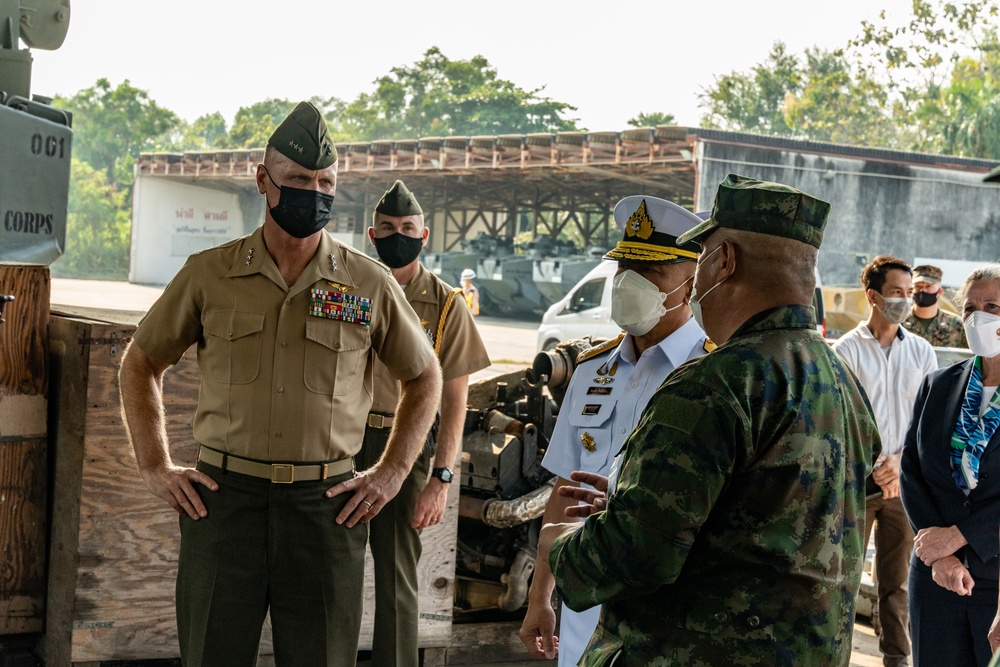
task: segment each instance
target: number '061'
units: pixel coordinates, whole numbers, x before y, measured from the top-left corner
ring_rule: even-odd
[[[44,155],[48,157],[52,157],[65,158],[65,137],[57,137],[50,135],[44,136],[36,132],[31,139],[31,150],[34,155]]]

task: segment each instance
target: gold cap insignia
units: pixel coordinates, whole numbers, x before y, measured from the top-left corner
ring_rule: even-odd
[[[596,449],[596,442],[593,437],[589,432],[584,432],[581,436],[582,446],[589,452],[594,452]]]
[[[639,207],[630,217],[625,226],[625,234],[629,237],[638,237],[644,240],[648,240],[654,231],[652,222],[648,215],[645,199],[643,199]]]

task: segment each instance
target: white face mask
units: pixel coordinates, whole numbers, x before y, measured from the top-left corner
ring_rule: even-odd
[[[612,289],[612,320],[625,331],[634,336],[641,336],[650,331],[663,315],[684,304],[680,303],[668,309],[663,304],[667,297],[683,287],[688,281],[686,280],[668,293],[660,292],[656,285],[632,270],[626,270],[614,277]]]
[[[696,290],[698,269],[696,267],[694,287],[689,304],[693,316],[700,328],[704,331],[705,329],[703,318],[703,314],[701,306],[701,302],[715,289],[725,281],[724,278],[707,290],[703,295],[695,295]],[[722,247],[721,245],[704,257],[703,260],[706,260],[718,251]]]
[[[970,348],[973,353],[984,358],[991,358],[1000,354],[1000,316],[982,311],[973,311],[964,321],[964,327]]]
[[[882,297],[884,301],[884,306],[880,308],[884,319],[891,324],[898,324],[904,321],[910,313],[912,308],[912,299],[908,297],[898,297],[896,298]]]

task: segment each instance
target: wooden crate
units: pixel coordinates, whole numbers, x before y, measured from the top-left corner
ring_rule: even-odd
[[[47,330],[49,314],[49,267],[38,265],[0,264],[0,294],[13,295],[16,299],[7,305],[4,314],[6,322],[0,325],[0,636],[40,632],[44,622],[47,471]]]
[[[133,334],[138,315],[103,311],[53,315],[51,326],[53,357],[52,389],[57,392],[54,503],[47,627],[42,647],[48,667],[105,660],[166,658],[178,656],[174,603],[174,593],[179,535],[177,515],[165,503],[148,492],[137,471],[121,422],[117,375],[123,350]],[[426,647],[444,647],[450,643],[453,594],[458,495],[458,483],[452,484],[447,511],[443,523],[424,531],[420,576],[420,645]],[[164,378],[167,426],[175,462],[193,466],[197,449],[190,430],[198,396],[199,376],[193,347]],[[361,649],[370,648],[372,639],[373,587],[369,556]],[[271,638],[266,625],[260,653],[270,654]]]

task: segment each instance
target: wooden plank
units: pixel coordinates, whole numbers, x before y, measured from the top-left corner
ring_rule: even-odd
[[[117,375],[125,341],[129,340],[135,327],[86,321],[72,318],[55,318],[76,324],[60,324],[54,327],[67,351],[90,350],[79,363],[85,370],[70,370],[67,358],[77,359],[67,352],[63,362],[64,375],[86,376],[85,391],[74,391],[75,408],[84,403],[81,445],[68,444],[64,453],[60,442],[58,469],[68,489],[75,484],[79,499],[78,508],[57,526],[58,544],[64,555],[59,561],[61,572],[50,575],[59,582],[59,619],[50,616],[45,654],[58,655],[59,634],[65,633],[70,656],[49,664],[92,661],[170,658],[178,656],[174,603],[179,531],[177,515],[150,493],[139,476],[121,424]],[[457,479],[450,490],[444,522],[422,532],[423,554],[418,570],[420,581],[420,646],[443,647],[450,642],[459,486]],[[200,383],[194,347],[163,378],[168,433],[175,462],[193,465],[198,447],[190,432]],[[361,648],[370,648],[374,596],[370,565],[367,574]],[[260,653],[272,653],[270,626],[265,624]],[[59,408],[67,424],[80,419],[69,406]],[[69,427],[59,429],[59,437],[72,441],[74,435]],[[59,386],[71,386],[64,376]]]
[[[521,620],[507,622],[455,624],[453,628],[453,641],[447,652],[447,665],[482,665],[526,660],[527,656],[526,650],[518,635],[521,625]]]
[[[70,665],[74,607],[79,559],[78,547],[79,541],[81,471],[84,452],[90,346],[77,342],[89,334],[90,325],[74,319],[55,317],[51,320],[50,335],[51,348],[50,365],[54,454],[52,506],[52,525],[49,562],[46,629],[40,645],[45,663],[51,667]]]
[[[47,349],[49,274],[46,266],[2,263],[0,267],[0,294],[13,295],[15,300],[7,304],[4,313],[5,323],[0,324],[0,563],[0,635],[20,634],[39,631],[43,628],[45,598],[47,486]]]
[[[0,294],[15,296],[15,300],[7,304],[4,313],[5,324],[0,325],[0,387],[6,388],[8,392],[29,395],[47,395],[47,364],[50,279],[48,266],[0,263]]]

